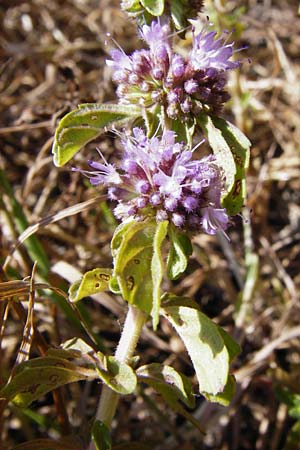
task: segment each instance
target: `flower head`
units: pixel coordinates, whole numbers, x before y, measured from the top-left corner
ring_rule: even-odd
[[[142,129],[134,128],[132,137],[124,136],[122,142],[124,149],[124,154],[122,162],[118,167],[108,163],[88,162],[94,171],[81,171],[89,177],[93,185],[102,184],[107,186],[109,198],[117,202],[114,213],[118,219],[124,220],[131,216],[138,220],[142,220],[148,217],[155,217],[157,221],[168,220],[181,229],[193,231],[203,231],[209,234],[214,234],[218,231],[225,231],[228,225],[228,217],[225,210],[221,206],[221,195],[224,183],[222,173],[212,155],[199,160],[193,159],[193,152],[185,148],[183,144],[175,141],[176,134],[171,131],[165,131],[161,138],[153,137],[148,139]]]
[[[114,69],[113,79],[118,85],[117,93],[121,102],[129,104],[137,103],[149,108],[158,104],[163,107],[167,116],[173,119],[187,120],[201,111],[211,114],[217,114],[230,96],[225,90],[226,82],[226,72],[236,68],[240,65],[240,61],[232,61],[233,51],[233,43],[228,43],[222,34],[218,38],[216,32],[207,30],[207,25],[199,32],[194,32],[192,49],[185,57],[176,53],[173,49],[170,34],[170,29],[168,25],[161,25],[156,20],[149,25],[143,25],[141,32],[141,36],[150,48],[135,51],[129,56],[120,50],[112,50],[111,59],[106,62]]]

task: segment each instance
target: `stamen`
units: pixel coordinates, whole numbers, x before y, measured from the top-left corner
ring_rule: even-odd
[[[199,143],[194,146],[191,150],[193,152],[201,145],[205,142],[205,138],[203,138]]]
[[[111,39],[111,40],[120,51],[126,56],[127,56],[125,52],[119,43],[113,38],[109,32],[107,32],[106,35],[107,37]],[[104,43],[106,45],[108,45],[108,41],[106,39]]]

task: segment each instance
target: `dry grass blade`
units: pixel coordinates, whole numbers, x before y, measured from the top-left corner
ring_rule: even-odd
[[[4,282],[0,283],[0,301],[16,296],[26,296],[30,293],[31,285],[31,281],[25,280],[11,280],[13,281]],[[68,298],[65,292],[58,288],[50,285],[46,283],[41,283],[37,282],[39,283],[35,283],[35,289],[49,289],[66,298]],[[19,298],[16,300],[20,300]]]
[[[34,234],[40,229],[50,224],[52,224],[67,217],[69,217],[84,211],[98,204],[102,201],[106,199],[106,195],[101,195],[86,201],[77,204],[67,208],[52,215],[44,218],[39,221],[35,224],[27,228],[19,237],[17,241],[13,246],[10,252],[3,265],[3,269],[5,270],[9,263],[13,254],[19,247],[24,241]]]
[[[36,264],[34,264],[31,275],[30,280],[29,292],[28,303],[27,317],[23,332],[23,335],[20,347],[17,356],[14,367],[11,373],[10,378],[12,377],[17,366],[24,361],[28,360],[33,339],[34,331],[34,326],[33,317],[34,313],[35,291],[35,284],[34,279],[36,268]]]

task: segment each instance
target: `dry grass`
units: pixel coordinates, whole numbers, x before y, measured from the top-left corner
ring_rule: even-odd
[[[243,65],[240,73],[231,78],[233,120],[244,130],[253,143],[248,181],[248,200],[243,213],[245,219],[236,218],[229,232],[231,243],[202,235],[194,238],[195,249],[186,278],[170,288],[175,292],[193,296],[207,314],[227,329],[241,344],[242,352],[235,362],[234,371],[238,382],[237,393],[230,407],[224,408],[198,399],[195,415],[207,432],[204,439],[181,418],[168,410],[152,391],[141,389],[137,397],[126,397],[119,407],[114,435],[116,441],[140,440],[150,442],[155,450],[244,449],[283,450],[288,433],[294,422],[288,415],[287,407],[275,396],[278,386],[287,386],[293,392],[299,393],[300,357],[300,309],[299,296],[300,274],[300,152],[300,21],[297,1],[235,1],[227,2],[228,11],[242,5],[247,9],[241,17],[244,27],[242,42],[249,45],[247,52],[253,63]],[[98,208],[97,192],[86,185],[78,173],[70,172],[70,166],[58,169],[52,165],[51,146],[55,127],[60,117],[80,103],[111,101],[115,96],[106,62],[105,32],[111,32],[125,50],[132,50],[137,44],[135,27],[120,11],[117,1],[95,0],[12,1],[4,0],[0,4],[1,32],[0,92],[1,96],[0,164],[29,223],[38,224],[36,234],[49,260],[50,272],[46,282],[62,290],[81,273],[95,267],[110,266],[109,245],[114,223],[104,204]],[[59,437],[61,433],[54,424],[57,416],[64,436],[73,427],[75,433],[85,430],[94,413],[99,386],[89,383],[71,385],[52,398],[48,396],[32,406],[32,410],[44,417],[44,423],[39,424],[15,407],[7,405],[2,415],[2,437],[4,449],[37,437]],[[35,331],[31,357],[43,353],[49,344],[56,345],[76,335],[86,338],[53,301],[44,295],[36,295],[30,309],[27,302],[1,301],[0,311],[3,323],[0,378],[6,379],[15,363],[20,347],[24,345],[23,332],[27,330],[27,339]],[[11,254],[9,266],[1,274],[2,281],[22,279],[32,274],[32,261],[23,245],[13,248],[25,227],[16,222],[13,199],[4,193],[0,199],[1,261]],[[147,328],[140,345],[143,362],[156,361],[172,363],[188,375],[193,373],[182,346],[166,323],[162,321],[158,334]],[[86,301],[86,308],[96,334],[100,334],[107,349],[112,351],[117,341],[125,309],[121,301],[105,294]],[[96,141],[107,158],[119,148],[115,137],[106,135]],[[22,282],[13,288],[24,289],[10,293],[25,301],[31,283]],[[76,157],[74,164],[79,165],[94,151],[94,142]],[[219,8],[221,1],[214,1]]]

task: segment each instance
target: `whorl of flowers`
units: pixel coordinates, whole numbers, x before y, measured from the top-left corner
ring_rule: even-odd
[[[172,131],[165,131],[160,139],[156,137],[148,139],[141,128],[133,128],[133,137],[124,137],[122,142],[124,149],[123,161],[117,166],[104,162],[88,161],[92,171],[84,171],[77,169],[89,177],[91,184],[96,185],[103,184],[107,186],[109,198],[117,202],[114,212],[115,216],[122,221],[130,217],[140,220],[150,217],[155,217],[157,221],[169,220],[177,227],[185,230],[196,231],[203,231],[210,234],[226,230],[228,223],[228,217],[225,210],[221,206],[220,200],[223,187],[223,179],[222,174],[212,155],[199,160],[193,159],[193,152],[185,148],[184,144],[175,142],[176,134]]]
[[[226,83],[226,72],[239,66],[240,62],[230,60],[234,52],[232,43],[227,43],[223,35],[217,38],[217,33],[213,31],[207,32],[207,27],[197,34],[193,34],[193,45],[188,55],[184,57],[174,52],[171,43],[169,26],[153,21],[150,26],[144,25],[140,34],[150,49],[135,50],[130,56],[125,54],[122,50],[115,49],[111,51],[111,59],[106,63],[114,69],[113,78],[117,85],[117,94],[122,103],[130,104],[137,103],[148,108],[154,105],[162,105],[168,117],[187,121],[190,115],[194,115],[202,111],[211,114],[218,114],[224,104],[230,97],[225,89]]]

